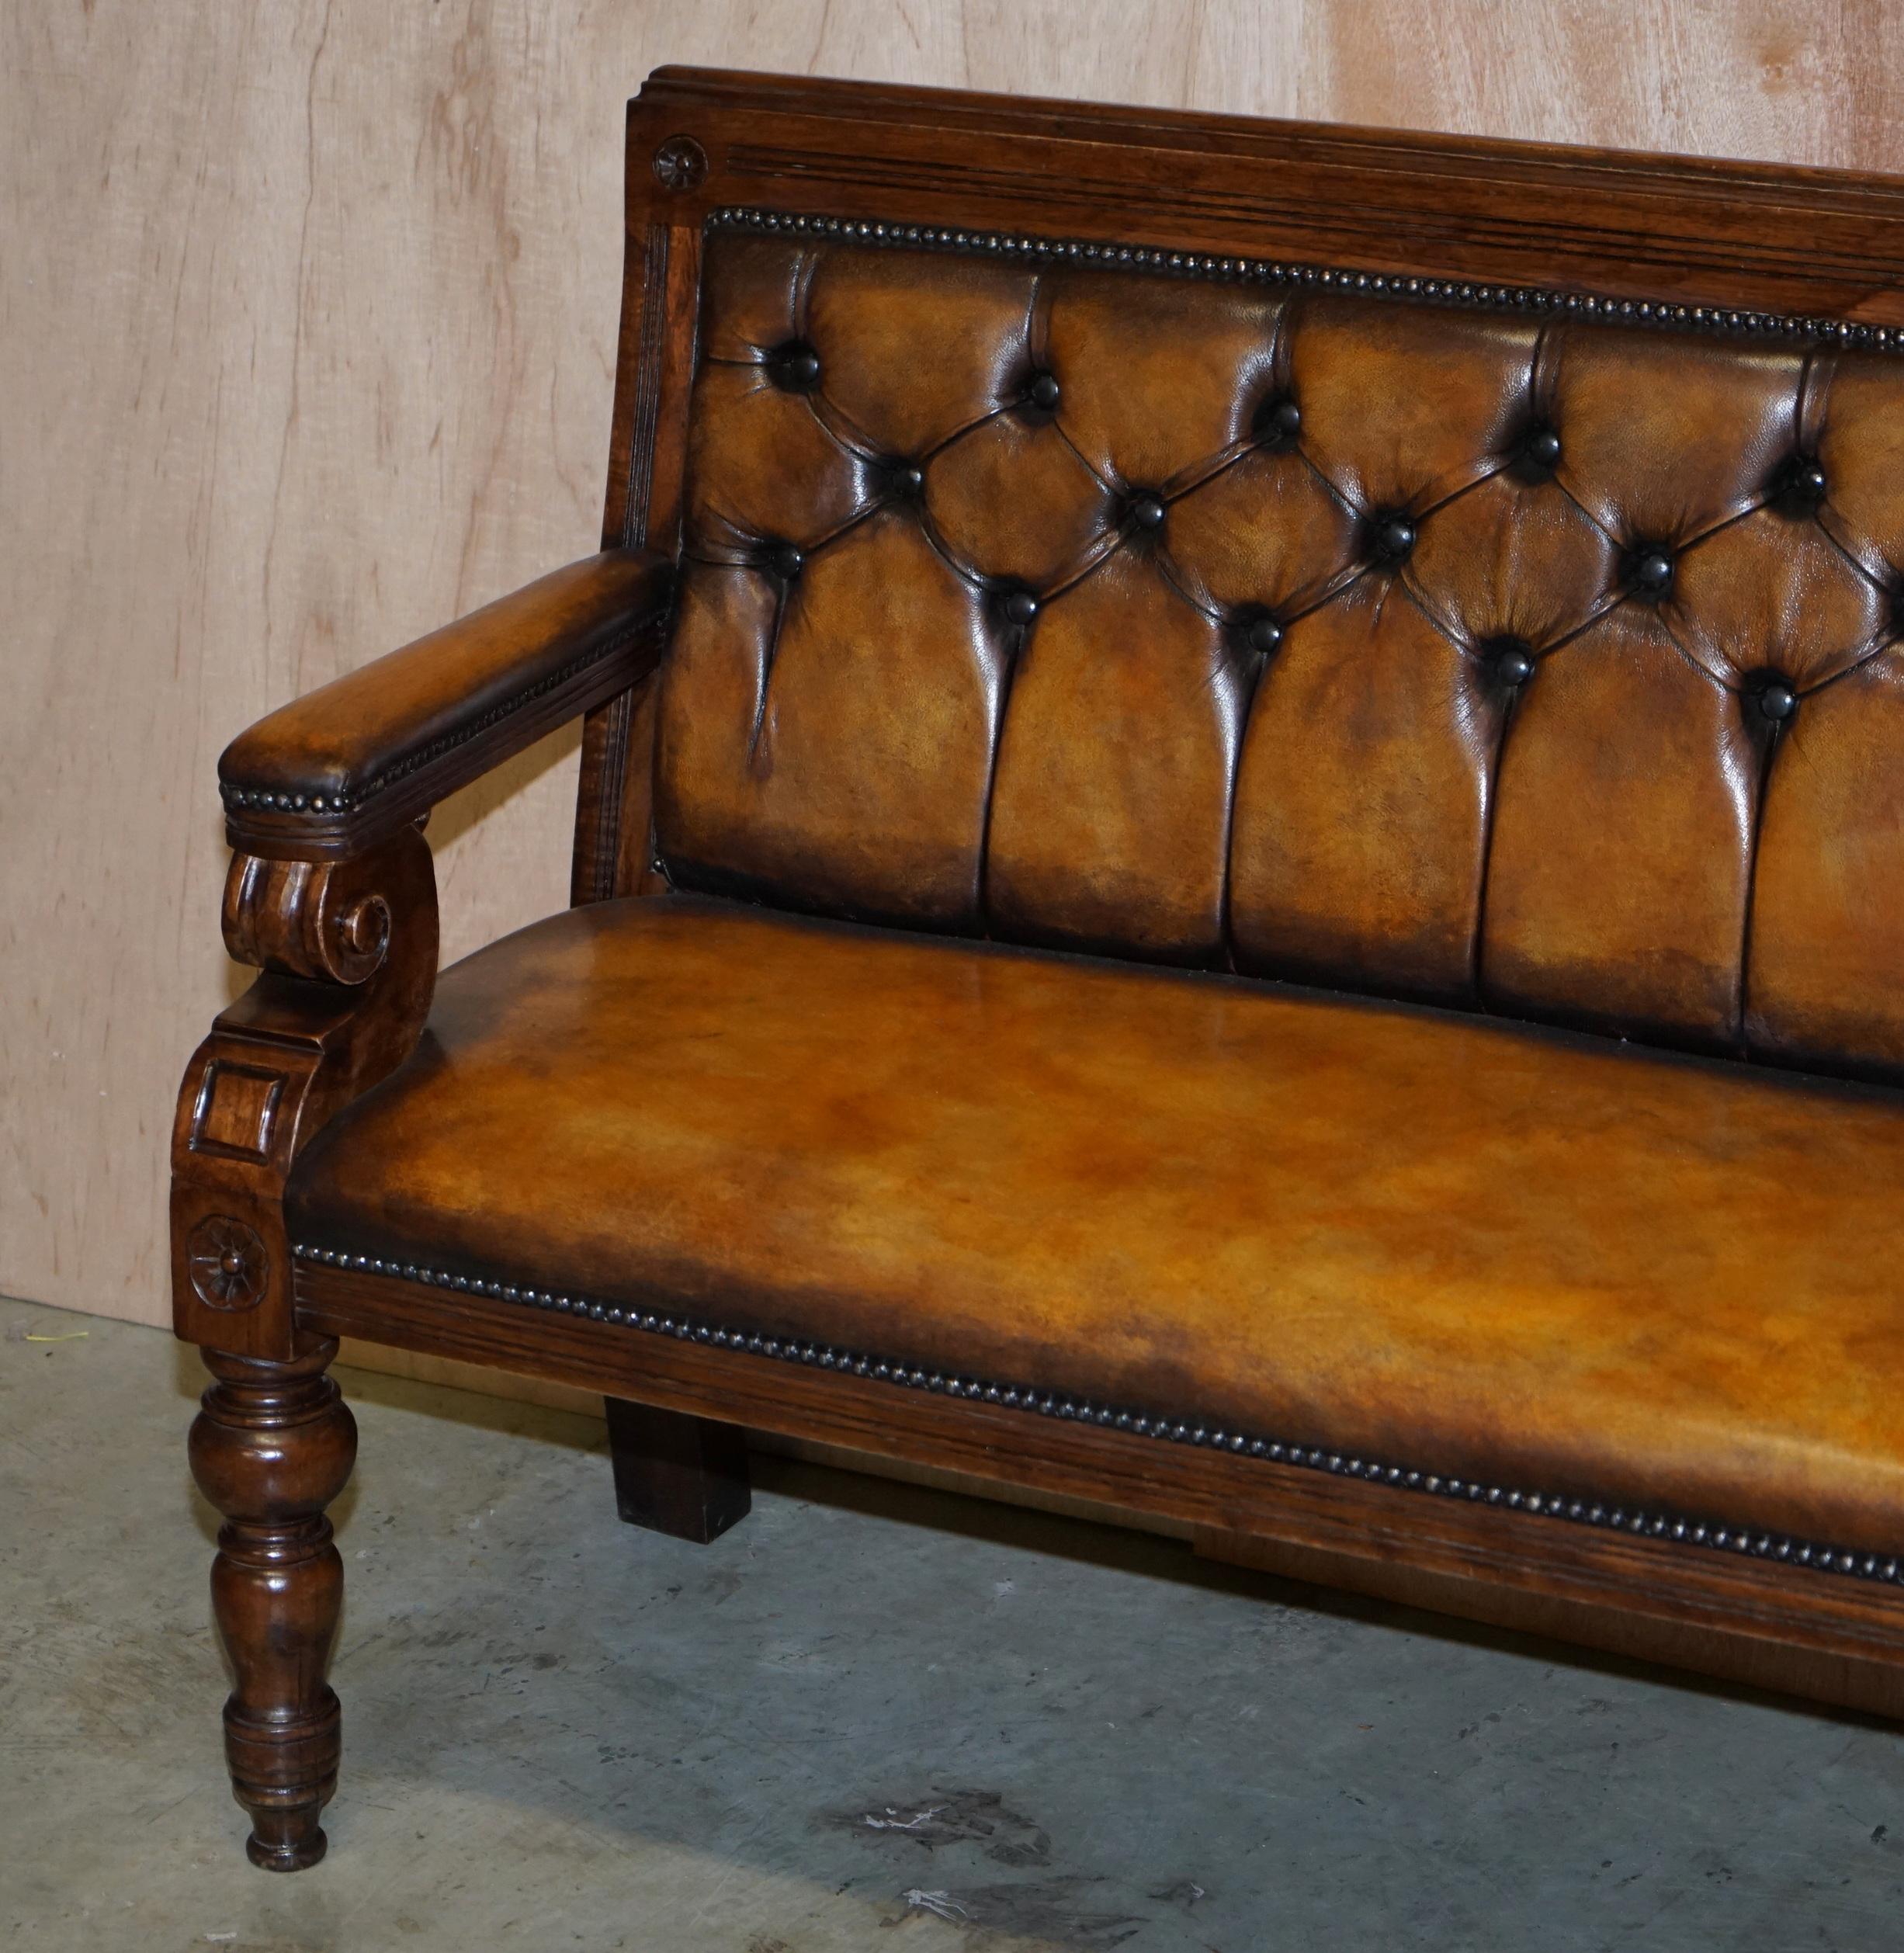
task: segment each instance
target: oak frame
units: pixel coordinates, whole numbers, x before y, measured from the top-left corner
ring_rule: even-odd
[[[435,978],[436,910],[427,847],[411,827],[361,852],[293,818],[234,818],[225,936],[234,956],[264,973],[219,1022],[187,1070],[174,1136],[174,1279],[178,1334],[204,1348],[215,1379],[192,1438],[193,1469],[227,1521],[213,1580],[217,1616],[240,1679],[226,1716],[234,1790],[254,1817],[253,1860],[293,1870],[322,1855],[318,1814],[336,1779],[338,1719],[324,1675],[341,1576],[323,1511],[348,1476],[353,1435],[324,1368],[343,1335],[587,1387],[704,1424],[766,1429],[1189,1524],[1198,1552],[1888,1716],[1904,1716],[1904,1592],[1760,1559],[1739,1559],[1503,1507],[1436,1504],[1372,1483],[890,1386],[828,1368],[792,1371],[743,1351],[628,1334],[584,1316],[546,1316],[378,1273],[293,1260],[280,1199],[296,1150],[338,1108],[401,1062],[419,1035]],[[1904,325],[1904,184],[1865,175],[664,68],[629,106],[623,292],[602,543],[672,555],[678,543],[704,231],[717,210],[1095,239],[1153,251],[1309,260],[1367,273],[1585,290],[1637,304],[1826,314],[1885,333]],[[585,904],[654,887],[647,769],[660,612],[630,661],[541,704],[536,727],[586,708],[571,900]],[[709,1445],[734,1479],[731,1434]]]

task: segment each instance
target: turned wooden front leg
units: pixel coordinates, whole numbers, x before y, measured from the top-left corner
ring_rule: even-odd
[[[224,1712],[227,1759],[236,1798],[253,1820],[246,1850],[254,1863],[269,1870],[293,1871],[317,1862],[327,1847],[318,1815],[335,1791],[340,1748],[339,1703],[325,1679],[342,1598],[342,1566],[324,1511],[347,1483],[356,1451],[355,1421],[325,1370],[338,1346],[328,1339],[309,1355],[281,1364],[202,1350],[213,1377],[189,1434],[189,1460],[197,1485],[224,1518],[211,1577],[213,1613],[237,1677]]]

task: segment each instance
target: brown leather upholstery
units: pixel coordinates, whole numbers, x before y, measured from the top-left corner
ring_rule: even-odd
[[[1888,1094],[1396,1005],[776,916],[688,896],[603,904],[547,920],[447,972],[419,1054],[325,1129],[297,1165],[287,1199],[293,1239],[314,1247],[649,1308],[1099,1400],[1539,1491],[1595,1495],[1893,1551],[1904,1529],[1904,1281],[1892,1226],[1904,1171],[1904,1102]]]
[[[685,587],[661,711],[655,812],[661,853],[675,883],[835,914],[1313,981],[1853,1072],[1903,1076],[1904,680],[1892,596],[1904,557],[1904,368],[1893,356],[1317,291],[716,231],[708,243],[689,467]]]

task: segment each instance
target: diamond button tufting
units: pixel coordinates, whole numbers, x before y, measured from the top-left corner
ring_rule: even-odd
[[[1284,626],[1274,616],[1264,612],[1254,615],[1243,622],[1243,633],[1245,641],[1252,650],[1263,655],[1272,654],[1281,646],[1284,635]]]
[[[1522,459],[1537,470],[1551,471],[1558,465],[1562,449],[1559,432],[1549,425],[1540,425],[1530,430],[1524,439],[1520,451]]]
[[[1414,547],[1417,533],[1414,523],[1404,515],[1392,514],[1377,516],[1372,522],[1372,538],[1376,556],[1386,562],[1397,563],[1406,557]]]
[[[801,342],[792,342],[777,349],[769,357],[768,370],[775,383],[786,390],[797,393],[811,391],[817,384],[820,373],[820,356],[812,347]]]
[[[1796,710],[1798,699],[1794,689],[1783,679],[1773,678],[1763,682],[1756,692],[1757,707],[1765,717],[1776,723],[1788,720]]]
[[[1771,484],[1770,499],[1782,512],[1795,516],[1814,513],[1826,499],[1828,484],[1822,468],[1814,457],[1802,455],[1793,456],[1778,473]]]
[[[1285,444],[1294,440],[1301,430],[1301,412],[1295,399],[1285,394],[1266,400],[1258,406],[1253,419],[1252,431],[1257,440],[1267,445]]]

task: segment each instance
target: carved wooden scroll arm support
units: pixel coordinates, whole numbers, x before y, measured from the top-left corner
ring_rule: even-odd
[[[432,995],[438,959],[438,922],[432,860],[422,835],[413,824],[365,854],[337,862],[268,861],[242,853],[234,857],[224,899],[223,928],[230,953],[261,971],[250,990],[220,1014],[186,1069],[172,1143],[174,1325],[185,1339],[239,1356],[285,1362],[303,1353],[293,1319],[290,1263],[282,1209],[283,1191],[299,1150],[339,1108],[393,1070],[415,1046]]]

